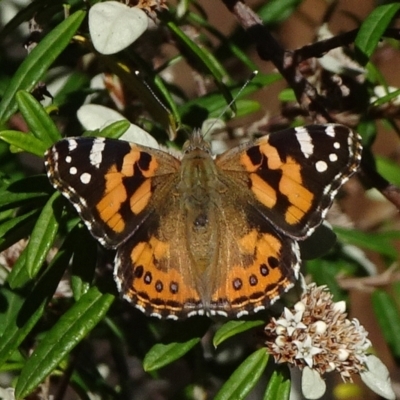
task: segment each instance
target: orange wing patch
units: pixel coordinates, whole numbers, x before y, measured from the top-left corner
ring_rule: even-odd
[[[211,298],[211,311],[221,309],[221,305],[225,304],[227,314],[234,314],[238,316],[245,315],[251,312],[256,312],[267,307],[272,304],[285,292],[293,286],[298,273],[299,265],[297,244],[290,240],[281,238],[272,233],[261,233],[257,230],[253,229],[237,241],[242,257],[242,262],[231,267],[226,271],[225,284],[217,288]]]
[[[122,205],[129,199],[124,181],[125,178],[136,177],[143,180],[129,200],[131,211],[136,215],[143,211],[148,205],[152,195],[150,178],[156,174],[159,164],[154,156],[148,155],[149,160],[143,168],[140,161],[144,153],[140,151],[136,145],[131,145],[131,151],[124,156],[120,171],[115,164],[111,165],[105,176],[105,190],[102,198],[96,207],[103,222],[116,233],[122,233],[126,226],[123,218],[120,212]]]
[[[105,192],[102,198],[96,207],[103,222],[107,224],[112,230],[119,233],[123,231],[125,227],[124,220],[119,212],[122,204],[127,200],[127,193],[122,181],[123,175],[117,170],[114,164],[110,169],[105,177],[106,184],[105,185]]]
[[[199,294],[196,289],[192,286],[193,282],[187,282],[183,273],[176,267],[169,265],[171,249],[170,244],[151,236],[148,241],[137,243],[130,252],[129,260],[125,259],[127,254],[120,254],[116,259],[121,258],[121,265],[116,265],[115,272],[125,298],[133,303],[138,309],[151,315],[172,318],[184,317],[190,316],[191,311],[201,314],[202,305]],[[131,247],[127,243],[126,251]]]
[[[285,222],[290,225],[294,225],[298,223],[312,207],[314,199],[314,194],[304,186],[303,178],[301,172],[301,165],[293,158],[289,156],[283,163],[276,148],[268,143],[268,138],[260,139],[260,144],[254,147],[259,151],[252,153],[244,152],[241,154],[240,161],[246,171],[250,172],[251,189],[257,200],[265,206],[271,209],[277,206],[278,196],[285,196],[289,204],[284,214]],[[278,185],[274,187],[266,180],[276,172],[280,172]],[[271,171],[270,175],[267,171]]]
[[[285,219],[287,223],[292,225],[298,223],[311,208],[314,200],[314,194],[304,187],[301,171],[301,165],[297,163],[293,158],[288,157],[287,162],[281,165],[282,175],[281,181],[279,183],[279,189],[282,194],[286,196],[291,204],[285,214]]]

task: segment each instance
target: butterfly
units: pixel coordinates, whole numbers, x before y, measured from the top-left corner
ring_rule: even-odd
[[[268,134],[254,141],[242,144],[214,157],[208,144],[197,130],[183,146],[181,159],[164,151],[121,140],[81,137],[62,139],[45,153],[45,165],[50,181],[73,205],[93,236],[104,246],[116,250],[114,278],[122,296],[147,315],[172,319],[181,319],[197,315],[239,317],[268,308],[294,285],[299,276],[300,262],[299,241],[304,240],[320,225],[340,187],[359,167],[362,149],[360,135],[340,124],[300,126]]]

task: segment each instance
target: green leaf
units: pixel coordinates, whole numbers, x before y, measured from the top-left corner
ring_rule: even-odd
[[[115,298],[112,294],[102,294],[96,287],[92,287],[85,295],[66,312],[44,337],[26,363],[22,370],[15,389],[15,394],[17,398],[24,398],[53,371],[62,360],[101,320],[108,310]]]
[[[30,277],[34,277],[39,271],[48,253],[52,246],[58,230],[59,222],[63,209],[63,204],[61,196],[59,192],[55,192],[51,197],[44,207],[39,217],[31,234],[27,248],[27,256],[25,265]]]
[[[331,294],[334,296],[335,301],[347,300],[347,295],[346,291],[341,288],[338,282],[337,276],[340,274],[348,274],[347,270],[350,263],[347,263],[343,260],[333,260],[322,258],[306,261],[306,269],[307,273],[311,274],[314,282],[319,286],[323,285],[327,285]]]
[[[232,374],[222,387],[214,398],[214,400],[228,400],[233,399],[238,400],[245,399],[247,395],[257,383],[266,366],[269,356],[265,348],[261,348],[252,354],[244,361],[240,365]]]
[[[278,98],[280,102],[293,102],[297,101],[294,91],[290,88],[284,88],[279,94]]]
[[[30,233],[36,219],[38,215],[38,210],[32,210],[30,211],[5,221],[0,224],[0,251],[2,251],[26,236]]]
[[[118,139],[119,138],[128,130],[130,126],[130,122],[126,120],[121,120],[110,124],[100,131],[98,135],[96,136],[100,136],[102,137]]]
[[[71,286],[75,300],[77,300],[89,290],[94,277],[97,260],[97,242],[90,234],[85,226],[79,226],[75,231],[74,235],[75,237],[75,242],[74,253],[71,268]]]
[[[85,98],[87,88],[90,84],[89,75],[86,75],[83,71],[79,70],[72,70],[70,75],[68,75],[66,81],[57,93],[55,93],[54,98],[52,104],[53,107],[58,107],[67,105],[72,104],[78,105],[81,98]]]
[[[21,90],[22,91],[17,92],[16,97],[19,109],[33,135],[45,145],[49,147],[55,142],[61,139],[61,136],[56,126],[41,104],[29,93]]]
[[[16,110],[17,106],[15,97],[18,90],[24,90],[30,91],[43,76],[47,70],[61,53],[67,46],[86,15],[84,11],[77,11],[61,23],[40,41],[37,45],[23,62],[17,71],[13,76],[3,96],[0,106],[0,124],[4,123]]]
[[[18,131],[13,131],[10,130],[6,131],[0,131],[0,139],[2,139],[6,142],[19,148],[23,150],[36,155],[42,158],[44,154],[48,147],[47,145],[40,140],[36,138],[31,134]]]
[[[399,334],[400,330],[400,312],[391,296],[386,292],[382,290],[375,290],[372,295],[372,303],[375,315],[386,341],[391,349],[395,358],[400,359],[400,338]]]
[[[194,42],[173,22],[169,21],[167,25],[171,31],[175,36],[181,43],[190,52],[191,56],[195,57],[197,62],[205,68],[214,78],[216,84],[223,95],[227,103],[230,103],[232,101],[232,97],[224,82],[228,77],[227,73],[223,67],[215,57],[208,51],[200,47]]]
[[[15,208],[23,205],[29,202],[29,204],[35,204],[35,200],[41,201],[49,196],[52,190],[46,175],[39,175],[37,176],[33,176],[17,180],[8,184],[0,189],[0,206],[1,210],[6,210]]]
[[[256,12],[265,24],[277,24],[282,22],[286,20],[296,9],[302,2],[302,0],[270,0]]]
[[[400,232],[396,231],[389,232],[375,233],[370,232],[366,233],[355,229],[348,229],[344,228],[334,227],[334,231],[338,236],[339,240],[353,244],[357,246],[377,252],[392,259],[397,259],[398,253],[392,241],[400,238]]]
[[[391,91],[389,92],[385,95],[375,100],[370,106],[372,107],[376,107],[384,104],[389,102],[394,99],[398,98],[400,95],[400,89],[396,89],[398,90]]]
[[[375,121],[366,120],[362,120],[358,125],[356,131],[361,135],[363,144],[366,147],[370,148],[375,140],[376,138],[377,133],[377,129]]]
[[[149,372],[157,370],[167,365],[180,358],[193,348],[196,344],[200,342],[200,338],[194,338],[182,343],[157,344],[152,347],[146,355],[143,361],[143,367],[146,372]]]
[[[71,242],[66,241],[52,261],[46,271],[29,294],[24,295],[17,292],[12,292],[4,287],[1,290],[2,294],[8,299],[8,308],[5,317],[5,324],[0,327],[3,334],[0,338],[0,366],[4,363],[18,347],[32,329],[43,314],[46,305],[53,295],[68,265],[72,252],[72,246],[69,246]]]
[[[376,166],[378,172],[386,179],[391,183],[395,185],[400,186],[400,166],[395,162],[389,159],[382,156],[375,156]]]
[[[21,253],[17,261],[15,262],[11,271],[7,277],[7,282],[11,289],[23,288],[30,280],[31,279],[25,267],[26,258],[27,254],[27,247],[25,247]]]
[[[263,400],[289,400],[290,396],[291,382],[290,377],[290,373],[287,367],[282,368],[276,368],[271,377],[268,383],[267,389],[266,389]]]
[[[250,71],[258,70],[258,67],[245,51],[241,47],[236,44],[234,40],[228,40],[214,25],[210,24],[207,18],[204,18],[200,15],[196,13],[188,11],[186,15],[187,22],[193,23],[201,26],[201,28],[206,30],[212,35],[217,38],[220,43],[229,50],[234,57],[239,60],[248,67]],[[217,51],[215,55],[217,59],[223,59],[224,57]]]
[[[255,327],[261,326],[266,323],[262,320],[250,321],[233,320],[226,323],[220,328],[218,330],[215,334],[213,339],[213,343],[214,347],[216,347],[229,338],[242,332],[246,331]]]
[[[355,41],[356,55],[358,60],[362,65],[366,65],[370,57],[373,53],[379,42],[384,32],[400,8],[400,4],[396,2],[376,7],[363,22],[357,34]]]

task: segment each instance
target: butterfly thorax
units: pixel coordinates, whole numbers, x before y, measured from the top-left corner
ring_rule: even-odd
[[[218,171],[212,157],[210,147],[202,138],[195,137],[185,145],[180,174],[180,182],[178,187],[180,202],[180,206],[186,229],[186,242],[188,251],[196,268],[199,279],[206,279],[204,274],[208,268],[212,268],[215,264],[218,257],[218,237],[220,234],[216,214],[219,204],[219,193],[226,190],[225,185],[222,184],[218,177]]]

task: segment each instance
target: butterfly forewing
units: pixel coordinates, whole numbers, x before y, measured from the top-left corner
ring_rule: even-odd
[[[227,152],[217,158],[216,163],[223,170],[241,187],[245,181],[249,188],[249,201],[255,212],[272,222],[276,229],[296,239],[301,239],[310,235],[323,219],[340,187],[358,168],[361,158],[361,139],[356,133],[341,125],[329,124],[331,125],[313,125],[285,130],[267,135],[252,143],[243,145]]]
[[[169,181],[166,176],[173,174],[179,169],[180,163],[177,159],[164,152],[118,140],[99,138],[68,138],[58,142],[47,151],[45,157],[45,164],[50,181],[59,190],[70,200],[93,235],[104,245],[108,247],[116,247],[126,240],[145,221],[154,201],[153,193],[163,191],[164,187]]]

